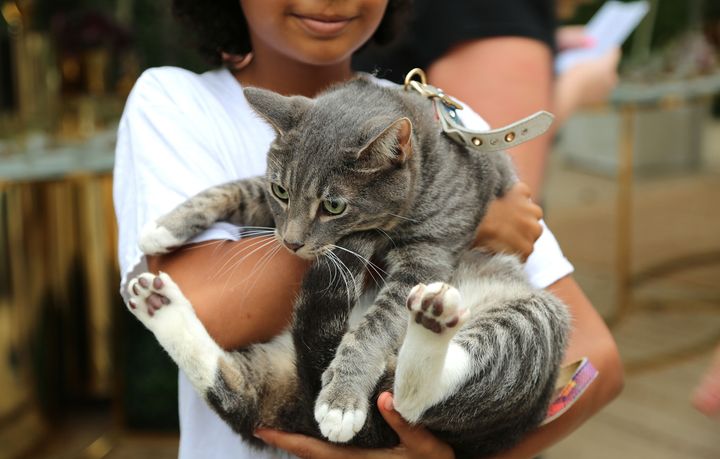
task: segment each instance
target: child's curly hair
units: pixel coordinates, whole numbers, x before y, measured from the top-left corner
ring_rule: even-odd
[[[244,55],[251,51],[250,39],[246,22],[239,0],[214,0],[207,2],[203,2],[196,0],[173,0],[173,12],[183,25],[192,30],[196,34],[198,51],[213,65],[219,65],[224,62],[221,57],[221,52],[239,55]],[[377,30],[370,40],[380,45],[389,43],[397,36],[402,27],[409,19],[412,0],[389,0],[385,14]]]

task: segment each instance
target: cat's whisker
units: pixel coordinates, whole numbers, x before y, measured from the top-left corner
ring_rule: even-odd
[[[275,228],[257,227],[240,227],[235,230],[237,230],[239,234],[243,234],[247,232],[251,232],[255,231],[271,233],[275,231]]]
[[[379,283],[373,274],[373,270],[377,274],[384,285],[386,284],[384,277],[388,275],[384,270],[368,259],[353,251],[340,246],[334,245],[334,247],[349,253],[357,257],[365,263],[365,266],[371,268],[372,270],[368,269],[368,272],[371,276],[374,282],[379,286]]]
[[[378,267],[372,263],[365,263],[366,272],[367,272],[372,280],[376,286],[380,287],[386,283],[385,282],[382,274],[378,272]],[[382,285],[381,284],[382,281]]]
[[[360,256],[354,252],[343,247],[335,245],[332,247],[342,250],[360,258],[363,261],[366,268],[370,265],[371,265],[375,266],[368,260],[363,257]],[[372,271],[368,269],[368,272],[375,283],[376,285],[380,285],[379,284]]]
[[[246,259],[260,250],[266,249],[273,244],[278,242],[275,237],[257,237],[262,240],[260,245],[255,244],[255,248],[251,252],[247,253],[240,259],[235,261],[230,269],[234,270]],[[256,264],[260,262],[267,253],[267,251],[260,259]]]
[[[330,257],[325,254],[322,255],[324,256],[316,257],[316,261],[326,263],[330,267],[332,267],[332,276],[328,284],[320,293],[324,293],[327,291],[333,286],[336,281],[338,274],[338,268],[334,261]]]
[[[181,250],[186,250],[188,251],[197,249],[217,244],[218,245],[220,245],[225,242],[229,242],[226,240],[211,240],[209,241],[205,241],[197,243],[193,243],[192,245],[187,245],[182,247]]]
[[[327,255],[328,251],[322,251],[316,258],[316,262],[323,262],[327,264],[333,268],[332,272],[332,276],[325,289],[322,290],[322,294],[328,290],[333,286],[337,279],[338,273],[338,269],[336,265],[331,258]]]
[[[322,293],[326,292],[333,286],[337,279],[339,270],[337,264],[330,255],[331,251],[329,247],[322,248],[316,253],[315,258],[316,262],[322,262],[333,268],[332,272],[332,276],[326,287],[320,292]]]
[[[256,285],[259,279],[259,276],[272,259],[282,248],[282,247],[279,243],[270,250],[264,254],[252,270],[248,275],[247,278],[248,279],[255,277],[253,283],[248,287],[248,291],[253,289]]]
[[[351,293],[348,285],[348,301],[352,301],[350,297],[353,293],[357,295],[359,290],[357,285],[356,280],[349,268],[345,264],[336,253],[332,253],[335,257],[342,265],[350,280],[350,282],[354,288]],[[333,245],[334,248],[340,249],[350,253],[358,257],[358,255],[344,248],[339,246]]]
[[[259,232],[272,233],[276,230],[274,228],[254,227],[241,227],[236,230],[240,233],[238,234],[243,234],[251,232]]]
[[[414,219],[409,218],[404,216],[399,215],[388,212],[385,214],[398,218],[415,223],[419,223],[419,221]]]
[[[277,240],[271,236],[261,236],[256,238],[257,240],[250,243],[246,246],[239,248],[219,267],[216,273],[213,277],[218,277],[225,274],[229,271],[233,270],[246,259],[257,251]],[[242,257],[238,260],[237,258],[242,255]]]
[[[395,243],[391,237],[387,234],[387,232],[380,228],[376,228],[375,230],[379,232],[385,236],[392,244],[395,247],[397,247]]]
[[[268,260],[268,259],[273,257],[281,247],[279,244],[278,245],[262,255],[262,256],[243,280],[244,281],[248,280],[257,273],[261,272]],[[232,278],[234,273],[237,268],[243,261],[246,258],[255,252],[273,243],[272,239],[271,241],[266,241],[262,246],[258,247],[245,257],[233,264],[229,269],[230,272],[227,277],[223,287],[224,292],[227,288],[228,284]],[[248,287],[248,291],[253,288],[257,282],[257,276],[254,283]]]
[[[211,254],[213,256],[227,243],[231,242],[230,240],[222,239],[220,240],[213,240],[196,243],[182,247],[181,250],[188,250],[186,251],[194,250],[211,246],[215,246]]]
[[[234,235],[239,238],[248,237],[259,235],[265,235],[274,234],[275,228],[271,227],[259,226],[241,226],[234,229]]]
[[[275,232],[275,228],[263,227],[238,227],[235,231],[238,236],[242,236],[248,234],[271,234]]]
[[[273,227],[265,226],[254,226],[245,225],[237,227],[242,230],[249,229],[260,229],[273,231],[277,228]]]
[[[336,265],[338,267],[340,275],[344,282],[346,287],[346,291],[348,299],[348,304],[350,304],[352,300],[352,293],[350,289],[351,284],[356,287],[354,278],[351,273],[349,269],[339,257],[334,253],[331,250],[328,254]],[[355,291],[357,290],[355,287]]]
[[[212,257],[216,256],[219,251],[223,250],[226,245],[233,241],[227,240],[221,240],[220,243],[215,246],[212,252]]]
[[[233,250],[228,251],[229,256],[222,266],[218,267],[217,274],[219,275],[225,272],[223,269],[236,258],[241,255],[242,255],[250,250],[254,250],[257,246],[265,243],[269,240],[267,236],[265,237],[257,237],[257,239],[247,243],[246,245],[233,247]]]
[[[246,238],[260,236],[273,236],[275,232],[269,231],[249,231],[247,232],[240,233],[237,235],[241,238]]]

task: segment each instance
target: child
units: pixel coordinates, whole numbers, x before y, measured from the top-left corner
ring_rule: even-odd
[[[139,79],[127,103],[118,135],[115,174],[115,200],[119,226],[123,294],[126,280],[147,269],[168,271],[191,301],[201,321],[220,345],[228,349],[270,339],[287,325],[296,291],[306,264],[284,250],[266,259],[268,251],[251,239],[237,240],[235,228],[220,224],[201,235],[193,246],[166,256],[145,259],[137,248],[137,237],[142,226],[199,191],[212,185],[264,173],[266,151],[275,133],[251,111],[241,92],[241,85],[262,87],[284,94],[315,95],[331,84],[353,77],[349,58],[370,38],[385,40],[402,11],[403,1],[371,0],[240,0],[217,0],[209,3],[192,0],[174,0],[176,13],[196,28],[204,40],[202,46],[219,62],[223,53],[246,54],[252,49],[252,57],[236,63],[233,73],[223,68],[199,75],[175,68],[150,69]],[[276,457],[276,453],[252,451],[209,409],[180,374],[180,458],[239,458]],[[431,457],[452,457],[452,451],[425,431],[409,428],[388,406],[389,394],[380,398],[381,412],[402,437],[403,445],[391,451],[353,451],[313,439],[264,430],[257,432],[261,438],[306,457],[334,457],[351,454],[410,457],[429,452]],[[571,269],[547,229],[536,243],[527,271],[536,284],[546,286],[569,276]],[[527,188],[521,184],[493,206],[506,211],[525,240],[534,241],[540,233],[540,209],[527,200]],[[614,357],[604,327],[595,334],[576,341],[569,356],[590,355],[601,372]],[[584,405],[584,416],[565,424],[558,421],[545,428],[559,439],[609,400],[606,392],[592,388],[587,392],[593,403]],[[597,321],[595,312],[579,290],[571,285],[567,301],[577,321]],[[248,257],[241,265],[236,262],[239,257]],[[261,260],[266,268],[256,268]]]

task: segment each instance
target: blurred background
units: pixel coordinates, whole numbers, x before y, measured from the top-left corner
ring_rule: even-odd
[[[136,78],[146,67],[176,65],[198,71],[206,69],[172,19],[168,0],[0,0],[0,458],[166,458],[177,457],[176,368],[142,326],[126,313],[119,296],[115,224],[111,192],[115,132],[123,104]],[[619,84],[605,104],[585,108],[570,119],[556,142],[544,193],[546,218],[576,268],[576,278],[610,325],[626,365],[626,387],[619,398],[569,438],[542,456],[549,458],[720,458],[720,424],[694,411],[689,402],[692,390],[709,364],[713,348],[720,343],[720,5],[716,0],[652,0],[650,13],[624,45]],[[604,2],[559,0],[557,13],[561,23],[584,24]]]

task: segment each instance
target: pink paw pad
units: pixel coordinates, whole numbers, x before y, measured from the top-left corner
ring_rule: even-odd
[[[151,317],[164,306],[170,304],[170,300],[161,293],[165,285],[162,279],[158,276],[147,273],[139,276],[130,282],[129,289],[131,296],[128,302],[128,305],[134,313],[138,308],[141,308]]]
[[[406,304],[413,318],[414,322],[435,333],[440,334],[448,329],[452,329],[465,322],[470,312],[461,305],[461,297],[456,288],[443,283],[434,283],[429,285],[419,284],[411,290]]]

